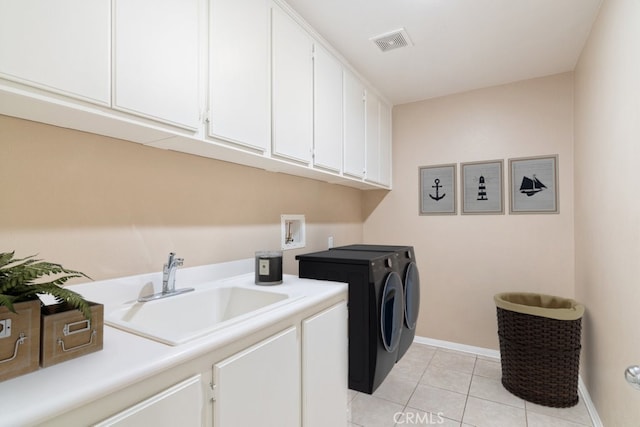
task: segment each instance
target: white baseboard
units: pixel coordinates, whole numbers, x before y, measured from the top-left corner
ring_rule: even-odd
[[[453,350],[479,355],[492,358],[499,359],[500,355],[499,351],[480,347],[472,346],[446,341],[423,337],[415,336],[414,338],[414,342],[427,345]]]
[[[586,406],[592,421],[593,427],[604,427],[604,426],[595,407],[588,391],[585,384],[579,375],[579,380],[578,387],[580,391],[581,395]]]
[[[472,346],[446,341],[424,337],[416,336],[414,338],[414,342],[431,346],[468,353],[491,358],[500,359],[500,353],[498,350],[494,350],[481,347]],[[578,382],[578,386],[580,393],[588,411],[592,421],[593,427],[604,427],[604,426],[591,399],[590,395],[581,377],[579,375]]]

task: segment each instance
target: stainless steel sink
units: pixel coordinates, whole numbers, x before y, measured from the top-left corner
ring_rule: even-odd
[[[263,290],[256,287],[236,286],[217,286],[206,289],[197,289],[192,292],[154,301],[129,303],[113,310],[105,315],[105,323],[111,326],[171,345],[178,345],[214,332],[289,303],[302,297],[291,297],[285,293]]]

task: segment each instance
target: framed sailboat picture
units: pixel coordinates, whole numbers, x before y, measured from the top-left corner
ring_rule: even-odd
[[[454,215],[457,213],[456,192],[456,164],[447,164],[445,165],[429,166],[419,167],[419,181],[420,195],[419,199],[420,207],[419,211],[420,215]]]
[[[557,173],[558,155],[509,159],[510,177],[510,213],[516,214],[521,213],[558,213],[558,190]]]
[[[461,163],[462,197],[462,214],[504,214],[503,193],[503,160],[492,161]]]

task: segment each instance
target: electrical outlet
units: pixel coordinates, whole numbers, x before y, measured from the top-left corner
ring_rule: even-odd
[[[329,236],[328,239],[328,247],[329,249],[333,248],[334,244],[334,240],[333,236]]]
[[[4,320],[0,320],[0,338],[6,338],[11,336],[11,319],[2,319]]]

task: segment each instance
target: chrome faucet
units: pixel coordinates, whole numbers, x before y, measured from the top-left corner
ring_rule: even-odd
[[[184,259],[176,257],[174,252],[171,252],[168,258],[168,262],[163,267],[163,275],[162,292],[138,298],[138,302],[146,302],[192,291],[195,289],[193,288],[185,288],[175,289],[175,280],[177,267],[182,266]]]
[[[163,282],[162,293],[166,294],[175,292],[175,276],[177,267],[183,265],[184,259],[175,257],[174,251],[169,253],[168,261],[163,267]]]

